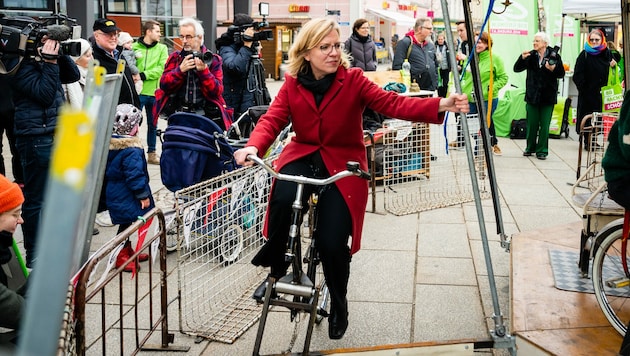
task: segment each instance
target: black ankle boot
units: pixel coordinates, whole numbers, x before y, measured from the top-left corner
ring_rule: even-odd
[[[264,303],[264,299],[267,288],[268,280],[269,276],[263,280],[263,281],[255,290],[252,296],[253,299],[257,301],[257,303]],[[277,295],[274,289],[270,297],[276,299]]]
[[[267,279],[265,279],[255,290],[252,296],[253,299],[257,301],[257,303],[263,303],[264,301],[264,297],[266,292],[267,284]]]
[[[347,301],[343,306],[338,308],[331,306],[331,311],[328,322],[329,322],[329,339],[340,339],[343,337],[348,326],[348,320]]]

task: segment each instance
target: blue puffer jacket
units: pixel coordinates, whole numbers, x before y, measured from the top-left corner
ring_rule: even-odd
[[[58,110],[65,100],[62,85],[79,80],[80,74],[76,65],[69,56],[60,56],[56,64],[26,60],[22,63],[13,80],[13,98],[15,106],[15,136],[54,134],[57,122]]]
[[[141,141],[139,137],[121,136],[113,135],[111,139],[105,175],[106,195],[106,202],[113,224],[132,223],[155,206],[149,183],[149,175]],[[141,210],[140,200],[147,198],[150,197],[150,207]]]

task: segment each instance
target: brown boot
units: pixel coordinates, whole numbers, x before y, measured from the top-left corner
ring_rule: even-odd
[[[159,165],[160,163],[160,159],[156,152],[149,152],[147,155],[147,163],[150,164]]]

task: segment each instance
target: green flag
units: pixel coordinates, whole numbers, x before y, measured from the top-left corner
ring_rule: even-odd
[[[492,53],[502,58],[505,65],[505,70],[509,77],[509,84],[524,89],[526,76],[525,72],[517,73],[513,73],[513,65],[523,50],[532,49],[532,43],[534,34],[538,31],[538,17],[537,2],[530,0],[513,0],[503,13],[499,14],[492,13],[484,31],[489,32],[493,42]],[[495,0],[494,10],[499,13],[504,9],[504,5]],[[489,0],[484,0],[483,4],[484,14],[490,2]]]

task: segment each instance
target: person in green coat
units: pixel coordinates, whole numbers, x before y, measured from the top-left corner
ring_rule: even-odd
[[[628,95],[626,95],[620,111],[619,117],[612,126],[608,135],[608,146],[602,160],[602,166],[604,170],[605,181],[607,182],[609,195],[613,200],[626,209],[630,209],[630,110],[630,102]]]
[[[475,50],[479,59],[478,65],[482,84],[483,92],[484,106],[487,113],[490,90],[490,82],[492,77],[492,101],[491,114],[494,112],[498,104],[498,91],[508,83],[508,76],[505,71],[502,59],[496,55],[489,53],[492,46],[492,40],[490,36],[486,31],[480,34],[482,35],[477,34],[475,38]],[[463,93],[467,94],[469,101],[471,114],[478,113],[477,105],[475,101],[473,79],[470,70],[470,66],[468,66],[461,84]],[[493,154],[502,156],[502,152],[498,145],[494,125],[494,120],[491,119],[488,127]]]
[[[140,78],[143,82],[142,91],[138,93],[140,101],[140,110],[146,107],[147,125],[147,162],[150,164],[159,164],[159,157],[156,152],[157,132],[156,134],[157,122],[157,117],[153,118],[153,107],[155,103],[155,93],[164,70],[165,63],[168,57],[168,50],[166,46],[160,42],[161,34],[160,23],[154,20],[148,20],[142,25],[143,36],[133,43],[132,48],[135,54],[136,60],[136,66],[139,71]]]

